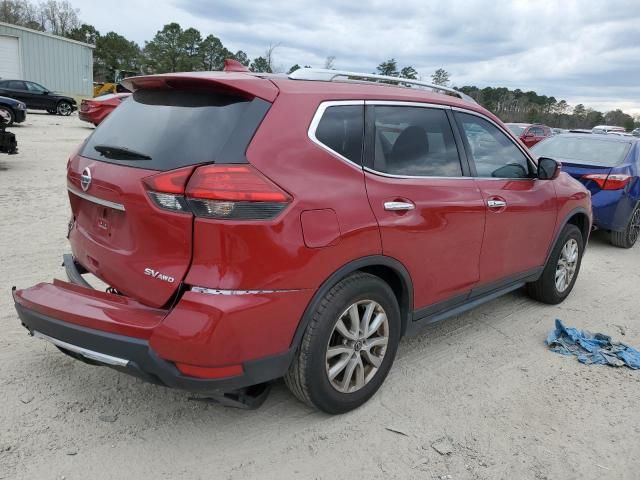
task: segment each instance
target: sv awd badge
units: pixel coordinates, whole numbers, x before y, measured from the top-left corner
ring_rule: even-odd
[[[144,270],[144,274],[152,277],[169,283],[174,283],[175,279],[174,277],[163,274],[162,273],[151,268],[145,268]]]

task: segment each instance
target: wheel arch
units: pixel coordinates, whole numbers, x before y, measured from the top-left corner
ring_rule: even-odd
[[[563,221],[559,224],[552,243],[550,244],[545,261],[545,266],[548,261],[551,254],[565,226],[569,224],[573,224],[579,228],[582,234],[584,248],[586,248],[589,238],[591,230],[591,226],[590,216],[587,210],[581,206],[570,211],[565,217]]]
[[[300,344],[305,331],[318,304],[330,289],[347,276],[357,271],[368,273],[377,276],[387,283],[393,291],[398,301],[400,309],[402,326],[400,335],[404,335],[408,324],[411,320],[413,309],[413,284],[408,271],[401,262],[391,257],[380,255],[373,255],[354,260],[344,265],[329,276],[316,291],[306,308],[298,325],[291,344],[291,350],[296,350]]]

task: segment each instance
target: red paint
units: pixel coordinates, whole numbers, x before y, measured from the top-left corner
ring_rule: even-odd
[[[121,94],[107,95],[103,97],[105,98],[97,97],[93,99],[86,99],[82,100],[79,110],[79,119],[91,123],[97,126],[99,124],[124,100],[132,94],[128,93],[119,93]]]
[[[340,229],[335,211],[331,209],[320,209],[316,210],[310,210],[302,212],[300,218],[303,231],[305,246],[312,248],[319,248],[336,245],[339,241],[340,237]]]
[[[77,191],[81,191],[79,177],[86,167],[90,168],[93,181],[85,193],[126,206],[124,212],[99,205],[69,192],[72,214],[75,220],[69,236],[72,252],[80,264],[110,285],[116,286],[120,292],[152,307],[163,307],[176,291],[189,266],[192,242],[191,233],[193,216],[158,209],[148,196],[143,179],[158,172],[96,161],[77,156],[71,159],[68,169],[68,183]],[[144,274],[148,268],[174,278],[171,283]]]
[[[172,74],[125,79],[128,88],[204,88],[256,96],[273,103],[245,153],[250,164],[199,166],[163,173],[90,160],[74,155],[68,166],[68,184],[80,191],[80,174],[89,166],[93,180],[86,194],[126,206],[124,212],[101,206],[69,193],[74,220],[69,239],[74,256],[85,267],[121,292],[121,296],[93,291],[60,282],[42,284],[16,292],[16,301],[34,310],[70,323],[147,340],[158,357],[177,363],[184,374],[203,378],[240,374],[239,365],[288,351],[304,312],[317,290],[332,274],[350,262],[372,255],[386,255],[400,262],[411,275],[415,310],[466,293],[471,289],[543,265],[553,239],[569,213],[578,207],[590,210],[589,192],[565,173],[551,181],[456,178],[392,178],[369,173],[315,145],[306,134],[319,103],[329,100],[392,100],[448,105],[478,112],[500,123],[489,111],[459,99],[422,90],[353,83],[293,81],[281,78],[263,79],[238,71],[232,72]],[[148,190],[228,200],[287,201],[286,209],[270,220],[221,220],[162,210],[149,199]],[[253,290],[251,294],[208,294],[189,291],[190,286],[236,291]],[[383,208],[386,201],[410,201],[416,208],[408,211],[388,211]],[[145,274],[146,267],[175,279],[172,283]],[[486,201],[493,199],[508,202],[504,208],[489,210]]]
[[[25,307],[45,315],[70,323],[85,327],[138,338],[148,339],[168,312],[164,310],[151,308],[125,296],[120,296],[78,286],[70,283],[54,280],[53,284],[41,283],[30,288],[16,291],[16,301]]]
[[[177,369],[184,375],[197,378],[208,379],[217,379],[238,376],[243,374],[243,370],[242,365],[235,365],[220,367],[201,367],[180,363],[176,363]]]

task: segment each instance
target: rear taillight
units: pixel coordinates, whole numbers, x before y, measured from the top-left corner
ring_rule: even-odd
[[[156,205],[160,208],[177,212],[191,213],[184,196],[185,185],[195,167],[187,167],[143,178],[143,181],[148,191],[149,196]]]
[[[589,174],[582,177],[583,180],[589,180],[595,182],[601,189],[606,190],[616,190],[623,189],[630,181],[632,177],[630,175],[622,174]]]
[[[261,220],[275,218],[291,201],[291,197],[262,174],[249,165],[207,165],[194,169],[190,167],[159,174],[143,179],[152,201],[160,208],[177,212],[192,213],[200,217],[239,220]]]

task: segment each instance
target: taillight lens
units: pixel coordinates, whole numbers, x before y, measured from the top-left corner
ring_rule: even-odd
[[[630,182],[632,177],[630,175],[622,174],[589,174],[584,176],[581,178],[595,182],[602,190],[617,190],[622,189]]]
[[[176,212],[191,213],[188,205],[184,197],[184,190],[187,181],[195,167],[187,167],[166,172],[144,178],[143,182],[148,191],[149,197],[159,208]]]
[[[274,218],[291,202],[291,197],[273,182],[249,165],[208,165],[197,168],[189,167],[159,174],[144,179],[144,183],[153,202],[160,208],[177,212],[192,213],[200,217],[239,220],[262,220]]]

